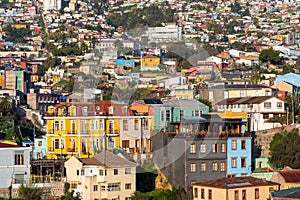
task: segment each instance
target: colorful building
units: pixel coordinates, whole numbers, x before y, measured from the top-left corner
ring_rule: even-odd
[[[88,102],[62,102],[54,106],[48,107],[48,112],[45,118],[47,121],[47,158],[56,158],[62,156],[68,158],[72,156],[75,156],[79,158],[86,158],[91,157],[96,154],[105,149],[110,149],[121,148],[127,152],[136,153],[150,152],[151,144],[150,138],[151,126],[151,116],[134,116],[133,112],[129,109],[129,105],[113,101],[108,100],[94,103]]]
[[[145,56],[141,58],[141,69],[142,71],[146,71],[159,70],[160,58],[156,56],[152,55],[145,55]]]

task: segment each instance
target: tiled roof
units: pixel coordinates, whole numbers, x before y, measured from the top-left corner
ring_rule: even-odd
[[[268,181],[262,179],[251,177],[233,177],[229,178],[224,178],[206,181],[202,181],[198,183],[192,184],[196,186],[201,186],[210,187],[227,189],[232,188],[246,187],[263,186],[270,186],[279,185],[279,184],[274,182]]]

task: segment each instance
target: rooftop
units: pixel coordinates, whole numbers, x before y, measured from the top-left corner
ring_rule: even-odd
[[[265,186],[270,186],[279,185],[279,184],[274,182],[268,181],[262,179],[251,177],[233,177],[229,178],[223,178],[212,180],[206,181],[202,181],[198,183],[195,183],[194,186],[200,186],[211,187],[227,189],[243,187]]]

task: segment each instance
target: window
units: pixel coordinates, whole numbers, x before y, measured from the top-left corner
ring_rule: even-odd
[[[59,139],[54,139],[54,149],[59,149]]]
[[[23,165],[24,163],[23,153],[20,153],[16,152],[15,157],[15,165]]]
[[[246,158],[241,158],[241,167],[244,168],[246,167]]]
[[[164,121],[164,117],[165,119],[164,115],[164,111],[162,110],[160,113],[160,120],[163,121]]]
[[[114,175],[118,175],[118,169],[114,169]]]
[[[65,130],[65,123],[62,119],[60,122],[60,130]]]
[[[59,130],[59,121],[54,121],[54,129],[55,131]]]
[[[114,108],[115,107],[111,106],[109,108],[109,114],[112,114],[110,115],[114,114]]]
[[[199,110],[195,110],[194,114],[195,112],[195,116],[199,116]]]
[[[206,153],[206,144],[201,144],[200,149],[200,153]]]
[[[77,176],[79,176],[80,172],[79,174],[79,170],[77,170]]]
[[[190,149],[190,153],[192,154],[196,153],[196,144],[191,144]]]
[[[206,162],[201,162],[200,169],[203,173],[204,172],[206,171]]]
[[[99,175],[102,176],[106,176],[107,174],[107,170],[100,169],[99,171]]]
[[[70,186],[71,189],[76,189],[77,188],[77,184],[75,183],[71,183]]]
[[[99,121],[97,120],[91,120],[91,130],[99,130]]]
[[[277,108],[282,108],[282,102],[277,102]]]
[[[169,122],[171,121],[171,115],[170,110],[166,110],[166,121]]]
[[[122,140],[122,148],[129,148],[129,140]]]
[[[131,168],[125,168],[125,174],[131,174]]]
[[[239,200],[239,192],[240,191],[236,190],[234,192],[234,200]]]
[[[131,189],[131,183],[126,183],[125,186],[125,190],[127,190]]]
[[[221,146],[221,152],[224,153],[226,152],[226,143],[222,143]]]
[[[120,191],[120,183],[109,183],[107,189],[109,191]]]
[[[208,199],[211,200],[212,200],[212,190],[210,188],[208,191]]]
[[[180,120],[184,115],[184,110],[180,110]]]
[[[273,187],[269,187],[269,193],[272,192],[274,192],[274,188]]]
[[[82,110],[83,117],[84,116],[88,116],[88,108],[87,107],[83,107]]]
[[[212,169],[214,172],[218,171],[218,163],[217,162],[213,162],[213,166]]]
[[[144,130],[148,130],[149,128],[149,124],[148,119],[144,119],[143,122],[143,124]]]
[[[38,146],[41,147],[42,145],[42,141],[38,141]]]
[[[104,130],[104,120],[102,120],[104,119],[100,120],[100,130]]]
[[[205,190],[203,189],[201,189],[201,199],[205,199]]]
[[[242,190],[242,200],[246,200],[246,190]]]
[[[134,121],[134,130],[139,130],[139,121],[140,120],[136,119]]]
[[[98,185],[94,185],[93,187],[94,191],[98,191]]]
[[[101,191],[105,191],[106,190],[106,186],[104,185],[101,186]]]
[[[263,119],[269,119],[269,114],[263,114]]]
[[[190,166],[190,172],[196,172],[196,164],[195,163],[191,163]]]
[[[194,198],[198,198],[198,188],[196,186],[194,189]]]
[[[81,170],[81,174],[83,177],[84,173],[84,170]]]
[[[212,147],[212,151],[213,153],[217,153],[218,151],[218,144],[213,144]]]
[[[235,157],[231,158],[231,166],[232,168],[236,168],[237,166],[237,159],[238,158]]]
[[[255,188],[255,199],[259,199],[259,188]]]
[[[124,131],[128,131],[128,121],[129,120],[125,119],[123,121],[123,129]]]
[[[271,108],[271,102],[265,102],[264,104],[264,108],[268,108],[266,109]]]
[[[225,162],[221,162],[220,165],[220,171],[223,172],[225,171]]]
[[[237,148],[237,141],[236,140],[232,140],[232,150],[236,150]]]
[[[241,142],[241,149],[246,149],[246,142],[247,141],[243,140]]]

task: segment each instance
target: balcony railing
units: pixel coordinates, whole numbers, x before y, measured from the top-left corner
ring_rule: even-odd
[[[72,152],[77,152],[77,148],[67,148],[67,152],[71,152],[74,153]]]
[[[120,131],[118,130],[108,130],[108,134],[120,134]]]

